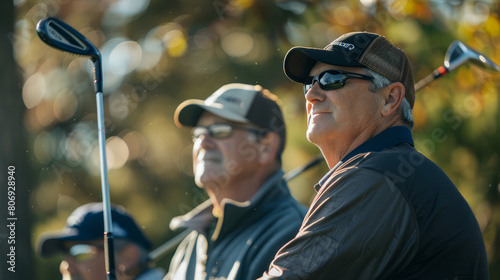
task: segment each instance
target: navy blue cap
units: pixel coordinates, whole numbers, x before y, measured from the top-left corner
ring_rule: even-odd
[[[68,217],[65,228],[59,231],[45,233],[39,236],[37,250],[40,255],[46,257],[62,252],[65,252],[64,241],[89,241],[93,240],[104,239],[104,231],[103,208],[102,203],[90,203],[79,207]],[[152,245],[132,218],[122,206],[111,206],[112,226],[112,232],[115,239],[125,239],[142,247],[147,250],[151,249]]]

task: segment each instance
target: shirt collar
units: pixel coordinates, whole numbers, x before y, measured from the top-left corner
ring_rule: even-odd
[[[361,153],[374,152],[379,152],[385,149],[387,149],[402,143],[409,143],[412,147],[414,144],[412,137],[411,129],[406,126],[397,126],[395,127],[391,127],[385,130],[371,138],[356,148],[347,155],[332,168],[319,182],[319,186],[314,188],[319,189],[336,169],[344,162],[345,162],[354,156]]]

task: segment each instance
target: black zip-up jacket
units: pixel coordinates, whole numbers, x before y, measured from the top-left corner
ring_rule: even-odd
[[[363,279],[415,279],[435,280],[488,279],[488,268],[484,242],[477,222],[468,204],[451,181],[438,166],[414,149],[410,130],[406,127],[393,127],[362,144],[327,174],[316,188],[317,194],[305,218],[297,237],[280,249],[269,271],[260,279]]]
[[[173,219],[170,228],[187,227],[195,230],[183,240],[171,261],[169,272],[163,280],[201,280],[205,279],[250,280],[255,279],[261,275],[268,269],[269,265],[277,251],[297,234],[307,209],[293,198],[283,177],[283,171],[279,171],[270,178],[249,201],[239,202],[227,199],[222,202],[223,215],[217,219],[212,215],[213,206],[210,199],[187,214]]]

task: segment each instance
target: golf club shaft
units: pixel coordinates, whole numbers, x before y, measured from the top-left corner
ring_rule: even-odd
[[[80,55],[88,57],[94,62],[94,82],[97,104],[98,137],[100,155],[101,185],[102,191],[104,230],[105,254],[105,262],[108,279],[115,280],[115,263],[114,258],[111,210],[109,191],[106,155],[103,106],[103,85],[101,56],[99,50],[84,36],[67,24],[59,19],[49,17],[39,21],[36,28],[38,34],[41,40],[50,46],[62,51],[68,52],[76,55]]]
[[[311,161],[304,165],[296,168],[290,171],[283,176],[283,179],[288,182],[290,180],[294,178],[312,167],[318,164],[324,160],[323,155],[320,153],[314,157]]]
[[[99,90],[96,94],[97,112],[99,146],[100,154],[101,187],[102,192],[104,223],[104,230],[106,266],[106,270],[109,280],[113,280],[116,279],[115,271],[114,248],[114,240],[112,232],[112,226],[111,207],[109,190],[107,165],[105,138],[105,132],[103,108],[103,93]],[[96,78],[96,85],[99,81]]]
[[[444,66],[441,66],[436,69],[430,74],[415,84],[415,91],[417,91],[429,84],[431,82],[438,78],[439,78],[449,73],[449,69]]]
[[[108,174],[106,148],[106,143],[103,102],[103,82],[101,58],[100,53],[99,52],[91,58],[94,62],[94,83],[96,95],[98,131],[100,158],[101,186],[102,193],[103,211],[104,224],[105,260],[106,271],[108,280],[115,280],[116,278],[115,262],[113,226],[111,212],[111,207]]]
[[[149,260],[153,260],[157,259],[167,253],[171,251],[180,244],[183,239],[190,233],[192,232],[192,229],[187,229],[182,232],[155,249],[148,254],[148,258]]]

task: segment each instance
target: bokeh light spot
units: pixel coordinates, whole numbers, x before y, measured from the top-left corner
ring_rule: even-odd
[[[46,84],[45,79],[43,75],[39,73],[35,73],[35,74],[28,78],[25,83],[23,87],[22,94],[24,105],[29,109],[36,107],[40,103],[44,96],[46,91]]]
[[[121,92],[122,91],[117,91],[110,95],[109,100],[109,110],[111,115],[115,118],[122,120],[126,118],[129,115],[130,111],[129,104],[129,100],[126,95]]]
[[[39,122],[42,126],[46,127],[52,124],[55,119],[55,116],[53,110],[53,103],[48,101],[42,101],[35,109],[35,113],[37,118]]]
[[[126,41],[121,43],[114,47],[110,54],[109,59],[111,69],[121,75],[125,75],[136,69],[139,65],[141,61],[142,55],[142,51],[141,47],[137,42],[133,41]]]
[[[118,14],[124,17],[131,17],[136,15],[144,11],[149,5],[150,0],[120,0],[116,1],[111,1],[114,2],[110,7],[108,11],[109,13],[113,13]]]
[[[252,37],[248,34],[243,32],[233,32],[225,36],[224,36],[221,43],[224,50],[229,56],[236,57],[241,57],[246,55],[250,53],[254,46],[254,41]]]
[[[485,25],[485,30],[492,36],[496,36],[500,35],[500,25],[499,21],[497,17],[493,15],[490,15],[488,19],[486,20]]]
[[[376,4],[377,0],[360,0],[360,3],[365,6],[368,7],[370,7]]]
[[[71,163],[75,165],[82,163],[86,157],[90,155],[93,150],[97,145],[97,133],[96,128],[94,123],[86,122],[81,122],[75,126],[66,139],[65,144],[63,148],[66,159]]]
[[[106,142],[106,151],[107,157],[108,169],[116,169],[120,168],[127,162],[129,155],[129,150],[127,145],[124,140],[118,137],[114,136],[109,138]]]
[[[157,65],[161,58],[163,50],[162,41],[156,38],[152,37],[151,38],[147,38],[140,43],[142,50],[142,56],[141,61],[138,67],[141,70],[150,69]]]
[[[183,55],[187,48],[187,42],[185,37],[183,33],[179,30],[172,30],[168,32],[167,32],[163,38],[168,54],[173,57],[178,57]]]
[[[254,3],[254,0],[233,0],[232,3],[233,6],[240,6],[242,8],[247,8],[251,7]]]
[[[34,153],[39,162],[43,164],[46,164],[52,160],[55,150],[56,146],[54,138],[52,137],[50,133],[43,131],[36,138],[34,142]]]
[[[145,155],[147,151],[147,142],[144,136],[138,132],[134,131],[126,134],[123,138],[128,147],[129,153],[129,161],[137,159]]]
[[[334,13],[334,17],[338,23],[342,25],[347,26],[351,25],[354,21],[355,18],[353,13],[350,8],[349,8],[345,6],[342,6],[335,9]]]
[[[78,102],[76,96],[70,90],[65,90],[58,94],[55,99],[53,104],[54,114],[57,119],[61,121],[67,120],[73,116],[78,106]]]

